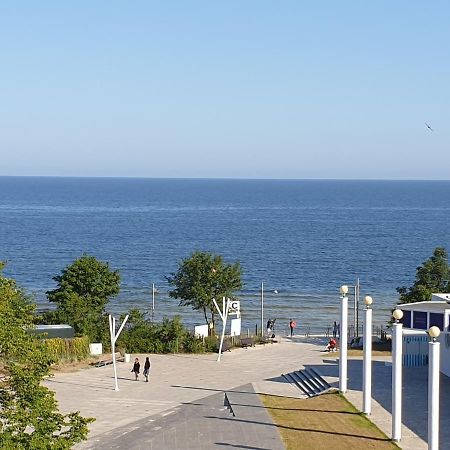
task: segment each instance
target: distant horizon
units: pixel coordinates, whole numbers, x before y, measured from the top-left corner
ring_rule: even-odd
[[[0,178],[44,178],[67,179],[116,179],[157,180],[222,180],[261,181],[359,181],[363,182],[378,181],[409,182],[417,181],[418,182],[450,182],[450,179],[434,179],[418,178],[414,179],[410,178],[330,178],[273,178],[239,177],[181,177],[159,176],[97,176],[73,175],[69,176],[63,175],[0,175]]]

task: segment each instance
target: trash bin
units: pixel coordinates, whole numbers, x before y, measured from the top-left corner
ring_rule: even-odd
[[[124,359],[125,363],[130,363],[131,361],[131,354],[125,353],[124,355]]]

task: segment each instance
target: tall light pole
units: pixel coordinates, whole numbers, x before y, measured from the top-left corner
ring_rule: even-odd
[[[372,297],[366,295],[364,302],[366,306],[364,310],[364,323],[363,346],[363,413],[369,415],[371,414],[371,397],[372,353],[372,310],[370,307],[373,302]]]
[[[400,441],[401,437],[402,413],[402,346],[403,342],[402,329],[402,324],[398,322],[403,318],[403,312],[397,308],[393,313],[393,317],[395,320],[392,331],[392,440],[396,441]]]
[[[436,326],[429,327],[428,334],[432,339],[429,343],[429,358],[428,381],[428,450],[439,450],[439,392],[440,370],[440,343],[436,341],[440,334],[440,329]]]
[[[261,282],[261,337],[265,336],[264,335],[264,284],[265,283]]]
[[[353,303],[353,317],[354,337],[360,336],[359,335],[359,306],[360,284],[359,279],[358,277],[355,285],[346,285],[348,289],[353,289],[354,300]]]
[[[155,286],[153,282],[152,285],[152,324],[154,320],[155,301]]]
[[[340,349],[339,366],[339,391],[344,394],[347,390],[347,354],[348,338],[347,333],[348,323],[348,299],[347,295],[348,291],[348,286],[344,285],[340,287],[341,298],[340,313],[340,322],[339,345]]]

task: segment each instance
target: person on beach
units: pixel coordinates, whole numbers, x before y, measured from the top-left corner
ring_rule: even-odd
[[[149,371],[151,366],[149,359],[149,357],[146,357],[146,360],[144,366],[143,374],[145,378],[145,381],[148,382]]]
[[[338,333],[338,326],[336,321],[334,321],[333,330],[333,338],[336,338]]]
[[[135,381],[138,381],[139,379],[140,367],[140,363],[138,358],[135,358],[135,359],[133,366],[133,370],[132,368],[131,372],[134,372],[135,376]]]
[[[295,321],[292,319],[291,318],[289,323],[290,333],[291,338],[294,334],[294,330],[297,325]]]

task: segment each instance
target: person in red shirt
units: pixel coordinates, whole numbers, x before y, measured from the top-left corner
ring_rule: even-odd
[[[294,334],[294,330],[297,325],[295,321],[292,319],[291,318],[289,323],[290,331],[290,336],[292,337]]]

